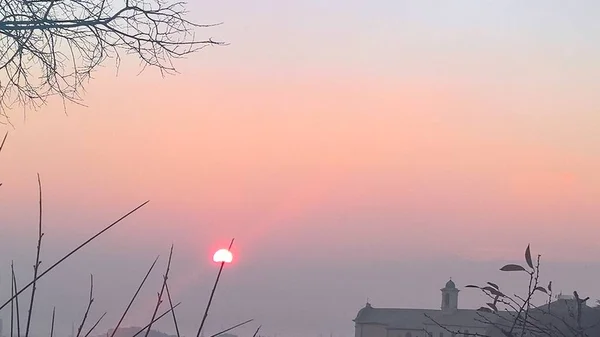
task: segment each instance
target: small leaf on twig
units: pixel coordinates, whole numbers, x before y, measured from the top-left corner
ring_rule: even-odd
[[[495,304],[493,303],[485,303],[495,312],[499,311],[498,310]]]
[[[532,258],[531,256],[530,245],[528,245],[525,252],[525,258],[527,263],[529,267],[533,269],[534,268]]]
[[[547,290],[543,287],[541,286],[539,286],[535,288],[534,291],[540,291],[544,293],[548,294]]]
[[[487,286],[483,288],[480,288],[485,291],[487,291],[496,296],[500,296],[504,297],[504,294],[501,292],[491,287]]]
[[[489,308],[485,307],[481,307],[478,309],[476,310],[478,311],[492,313],[492,310]]]
[[[519,265],[513,264],[508,264],[504,266],[499,270],[504,271],[525,271],[527,270],[523,267]]]
[[[547,287],[550,292],[552,291],[552,281],[549,282]]]
[[[488,284],[497,290],[499,290],[499,286],[496,284],[491,282],[487,282],[487,284]]]
[[[475,285],[466,285],[465,288],[481,288],[479,286]]]

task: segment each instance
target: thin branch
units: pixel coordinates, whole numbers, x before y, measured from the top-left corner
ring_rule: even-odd
[[[100,317],[90,329],[84,336],[85,337],[87,337],[92,333],[99,323],[100,323],[107,313],[108,312],[104,312]]]
[[[169,289],[168,282],[165,283],[165,288],[166,290],[169,303],[171,310],[172,315],[177,337],[181,337],[179,329],[175,312],[173,306],[173,304],[171,296]]]
[[[39,211],[38,218],[39,216],[38,227],[38,239],[36,251],[36,258],[34,266],[34,271],[32,287],[31,295],[26,326],[25,337],[29,337],[31,319],[32,315],[35,295],[37,287],[36,286],[36,281],[38,277],[38,272],[40,264],[41,264],[40,257],[42,238],[44,234],[42,230],[43,206],[42,189],[41,181],[39,173],[37,175],[39,198]]]
[[[158,294],[157,302],[149,325],[144,337],[148,337],[149,334],[152,326],[152,322],[153,322],[157,314],[159,308],[162,303],[162,298],[166,285],[168,278],[169,273],[172,259],[173,249],[173,244],[171,247],[167,265],[165,274],[164,274],[162,286],[160,291]]]
[[[152,320],[152,321],[142,328],[137,332],[133,335],[130,337],[135,337],[146,330],[148,328],[153,324],[169,313],[170,313],[172,309],[170,309],[168,310]],[[182,302],[179,302],[172,307],[174,308],[178,307],[181,303]]]
[[[8,132],[6,132],[2,140],[2,142],[0,142],[0,152],[1,152],[3,148],[5,143],[8,136]]]
[[[256,330],[254,334],[253,333],[253,337],[256,337],[262,326],[263,325],[259,325]]]
[[[249,320],[239,323],[233,326],[219,332],[210,336],[211,337],[216,337],[232,330],[239,327],[249,323],[253,321],[255,319],[249,319]]]
[[[14,292],[15,293],[11,298],[11,302],[14,297],[14,299],[16,312],[16,322],[17,336],[19,337],[21,336],[20,329],[20,314],[18,297],[18,293],[17,289],[18,289],[16,277],[14,270],[14,265],[12,262],[11,264],[12,281]]]
[[[80,337],[83,328],[89,314],[89,312],[94,301],[93,294],[93,275],[90,275],[90,289],[88,302],[86,310],[84,314],[80,325],[78,328],[76,337]]]
[[[222,261],[219,270],[214,284],[207,304],[201,323],[197,331],[196,337],[200,337],[203,327],[208,316],[209,310],[215,293],[218,285],[221,274],[225,264],[225,261]],[[235,238],[234,237],[231,241],[229,246],[229,250],[231,250],[231,248],[234,242]]]
[[[11,303],[10,322],[10,337],[14,337],[14,301],[17,299],[13,300],[11,299]],[[12,298],[15,292],[14,279],[14,263],[15,262],[11,261],[11,297]]]
[[[10,303],[12,299],[20,295],[23,291],[27,289],[35,282],[41,278],[56,267],[82,248],[101,235],[144,206],[150,201],[148,200],[133,209],[106,227],[64,256],[39,275],[33,280],[28,284],[16,292],[13,296],[0,306],[0,310]]]
[[[197,29],[217,26],[213,24],[203,25],[188,21],[185,3],[177,0],[127,0],[124,5],[109,4],[105,1],[89,0],[65,1],[26,1],[0,0],[0,43],[3,47],[0,51],[0,70],[6,79],[0,85],[0,113],[16,105],[39,107],[47,102],[50,97],[57,96],[64,102],[81,103],[81,94],[85,90],[84,83],[92,78],[92,73],[108,59],[115,60],[118,68],[122,55],[132,54],[140,60],[142,71],[148,67],[157,69],[161,75],[177,73],[173,60],[183,58],[208,46],[224,44],[211,39],[198,39],[194,33]]]
[[[53,307],[51,323],[50,336],[50,337],[54,337],[54,333],[55,319],[55,311],[56,307]]]
[[[129,303],[123,313],[120,319],[114,329],[110,337],[114,337],[115,334],[119,328],[125,317],[128,312],[133,304],[138,295],[146,281],[156,264],[159,258],[159,256],[157,256],[148,270]]]

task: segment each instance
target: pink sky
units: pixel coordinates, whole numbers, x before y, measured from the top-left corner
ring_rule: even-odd
[[[354,35],[347,32],[360,16],[358,4],[332,28],[317,16],[316,25],[299,28],[281,18],[255,23],[227,6],[213,8],[231,22],[214,31],[232,42],[231,46],[207,49],[180,64],[181,75],[164,79],[152,71],[136,77],[135,61],[125,65],[118,78],[109,70],[100,71],[87,88],[86,107],[68,106],[68,116],[54,103],[37,112],[30,111],[24,124],[20,112],[14,112],[7,145],[0,157],[0,221],[4,222],[0,243],[15,235],[0,252],[23,258],[34,244],[37,171],[44,182],[48,250],[57,254],[148,198],[152,202],[90,252],[101,271],[113,262],[127,270],[128,263],[142,268],[123,282],[134,284],[153,257],[174,242],[182,260],[201,272],[184,272],[177,279],[181,293],[194,293],[200,277],[213,274],[207,261],[214,250],[236,236],[238,279],[260,288],[260,277],[281,278],[298,293],[314,291],[309,277],[294,285],[277,271],[278,266],[307,277],[317,269],[324,279],[320,292],[334,286],[336,265],[346,280],[356,280],[345,294],[348,305],[340,309],[325,301],[321,310],[343,312],[329,328],[341,334],[352,330],[350,320],[367,295],[397,306],[437,306],[437,290],[451,275],[463,285],[478,275],[481,265],[494,270],[501,260],[520,259],[528,243],[563,270],[583,270],[600,262],[598,203],[600,199],[600,137],[598,49],[587,45],[583,25],[557,35],[536,35],[539,28],[526,25],[527,7],[509,30],[490,8],[490,23],[406,20],[406,29],[379,10],[383,3],[369,9],[381,14],[381,21]],[[415,277],[396,276],[401,284],[381,284],[384,272],[370,269],[379,262],[408,267]],[[257,307],[267,321],[283,304],[270,297]],[[307,315],[308,332],[329,333],[316,316]],[[433,294],[426,304],[409,288],[431,286]],[[83,277],[89,272],[82,256],[76,269]],[[312,41],[319,27],[325,29],[322,43]],[[568,292],[581,280],[562,279]],[[416,261],[447,269],[421,270]],[[299,312],[312,306],[296,297]],[[548,17],[535,22],[557,29]],[[392,290],[398,292],[397,302],[383,294]],[[292,322],[286,327],[298,333],[303,329]],[[275,282],[264,289],[275,292],[280,283]],[[299,9],[305,16],[316,3]],[[285,334],[286,326],[266,331]],[[240,308],[235,317],[246,318]],[[422,285],[412,279],[430,280]],[[394,37],[387,28],[398,29]],[[373,287],[382,290],[368,295]],[[559,271],[548,277],[562,277]]]

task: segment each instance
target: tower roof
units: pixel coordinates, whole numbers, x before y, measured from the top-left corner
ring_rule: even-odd
[[[446,283],[445,288],[448,289],[456,289],[456,286],[454,282],[451,279]]]

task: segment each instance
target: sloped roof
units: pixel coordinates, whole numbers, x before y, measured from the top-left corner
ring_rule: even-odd
[[[539,306],[529,311],[530,318],[536,325],[545,327],[545,329],[552,329],[555,334],[562,336],[575,336],[574,327],[577,327],[577,305],[575,299],[560,299],[548,304]],[[584,336],[588,336],[593,337],[600,336],[600,310],[583,304],[581,310],[581,319],[580,324],[584,331]],[[508,331],[514,319],[514,313],[505,312],[502,318],[497,318],[494,325],[489,326],[487,330],[487,335],[493,337],[505,336],[498,328],[503,328]]]
[[[459,309],[448,312],[440,310],[430,309],[392,308],[375,308],[368,304],[361,309],[354,320],[356,324],[379,324],[384,325],[391,329],[399,328],[410,329],[422,329],[424,326],[440,324],[447,326],[483,327],[487,324],[481,322],[481,315],[488,315],[488,314],[469,309]]]

